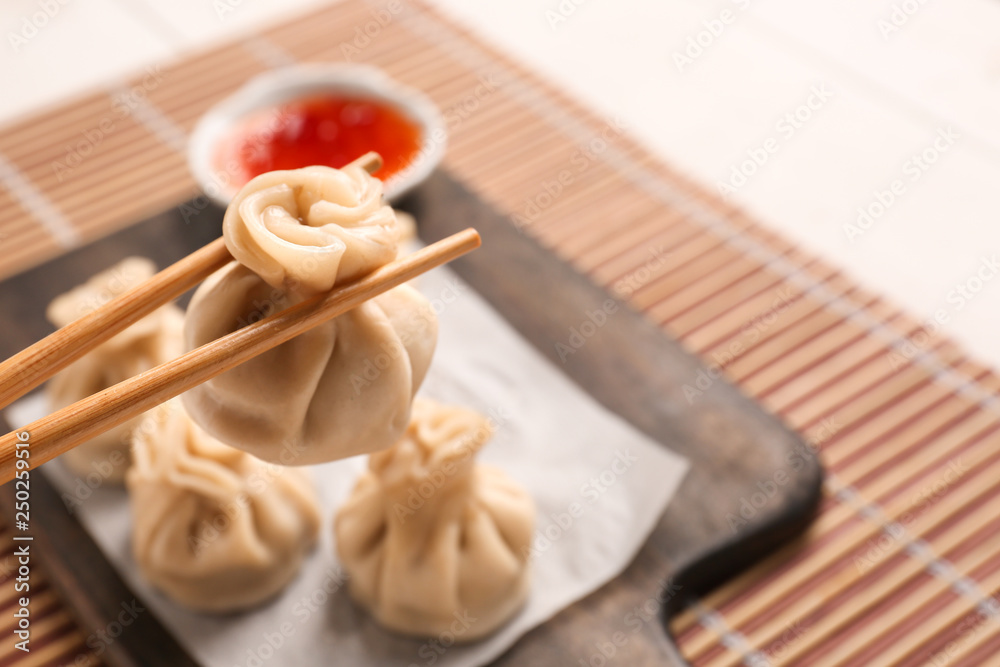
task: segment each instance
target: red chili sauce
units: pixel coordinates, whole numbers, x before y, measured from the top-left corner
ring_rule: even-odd
[[[377,151],[385,162],[376,175],[384,181],[410,164],[420,149],[420,128],[399,111],[376,100],[325,94],[301,99],[252,115],[239,124],[220,145],[217,164],[234,177],[234,186],[240,187],[257,175],[274,170],[294,169],[314,165],[323,165],[340,168],[369,151]]]

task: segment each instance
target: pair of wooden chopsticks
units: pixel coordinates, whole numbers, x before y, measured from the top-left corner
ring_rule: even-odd
[[[190,352],[82,400],[0,438],[0,485],[14,479],[18,434],[28,432],[30,468],[37,467],[76,446],[220,374],[431,269],[448,262],[479,247],[481,240],[475,229],[466,229],[387,265],[350,284],[333,289],[220,338]],[[159,273],[154,277],[59,330],[0,364],[0,409],[8,405],[98,345],[201,282],[232,259],[221,237]],[[381,157],[371,152],[354,162],[372,173],[381,165]]]

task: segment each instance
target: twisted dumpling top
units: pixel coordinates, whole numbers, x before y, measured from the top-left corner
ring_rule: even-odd
[[[223,227],[226,244],[235,259],[253,271],[273,287],[305,295],[329,290],[338,282],[349,281],[366,274],[395,259],[399,233],[394,211],[382,201],[382,182],[356,164],[341,169],[319,166],[265,173],[251,180],[238,193],[226,211]]]
[[[456,406],[446,406],[430,400],[418,398],[413,403],[410,423],[405,435],[394,447],[372,453],[369,460],[369,467],[372,473],[379,477],[387,492],[406,494],[410,489],[438,474],[444,479],[443,485],[449,487],[466,485],[476,465],[475,456],[493,435],[493,429],[488,418],[474,411]]]

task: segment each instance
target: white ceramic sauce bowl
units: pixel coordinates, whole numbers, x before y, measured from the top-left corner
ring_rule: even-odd
[[[376,67],[354,64],[303,64],[269,71],[252,79],[234,93],[209,109],[198,121],[189,141],[188,160],[190,171],[203,192],[218,205],[226,207],[240,187],[233,182],[233,175],[227,173],[216,164],[220,144],[236,126],[250,116],[298,99],[324,93],[338,93],[347,96],[373,100],[395,108],[419,128],[421,145],[415,161],[389,178],[385,184],[385,198],[393,202],[424,181],[439,163],[446,149],[447,134],[441,113],[425,94],[397,82]]]

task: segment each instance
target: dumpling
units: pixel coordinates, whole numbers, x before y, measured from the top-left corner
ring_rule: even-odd
[[[183,347],[183,314],[175,305],[168,305],[147,316],[99,346],[54,376],[47,386],[47,394],[52,411],[60,409],[180,355]],[[147,258],[129,257],[52,301],[47,310],[47,317],[56,327],[63,327],[156,274],[155,265]],[[137,417],[110,430],[63,454],[60,458],[78,475],[98,473],[102,478],[121,483],[129,464],[130,433],[142,417]]]
[[[405,284],[383,294],[342,315],[187,392],[183,397],[190,416],[215,438],[269,461],[293,465],[313,464],[383,449],[395,443],[407,425],[411,401],[427,372],[437,338],[437,319],[427,299]],[[340,170],[317,166],[298,170],[271,172],[252,179],[236,196],[224,217],[224,236],[236,261],[210,276],[197,290],[186,313],[186,345],[195,348],[341,283],[368,273],[396,258],[398,231],[393,210],[382,203],[381,183],[358,166]],[[286,451],[297,452],[293,460],[278,458]]]
[[[223,444],[208,436],[190,420],[179,401],[173,400],[150,411],[135,432],[134,462],[126,477],[133,523],[132,550],[142,575],[170,598],[194,611],[227,612],[254,606],[278,594],[294,577],[316,541],[320,519],[319,502],[305,470],[271,465]]]
[[[396,214],[399,231],[399,241],[402,245],[417,241],[417,226],[415,218],[411,214],[397,210]]]
[[[227,246],[234,258],[273,287],[303,293],[327,292],[337,283],[355,279],[395,259],[400,231],[393,209],[382,201],[382,182],[359,166],[350,165],[342,169],[314,166],[301,169],[269,172],[254,178],[241,189],[227,209],[222,226]]]
[[[350,594],[386,628],[410,636],[434,636],[452,628],[456,619],[476,618],[456,639],[470,641],[492,632],[518,611],[528,596],[530,581],[529,552],[536,508],[528,493],[499,469],[475,463],[474,455],[493,434],[488,419],[473,411],[417,398],[411,422],[403,438],[389,450],[370,455],[369,467],[336,517],[334,527],[338,556],[349,576]]]

